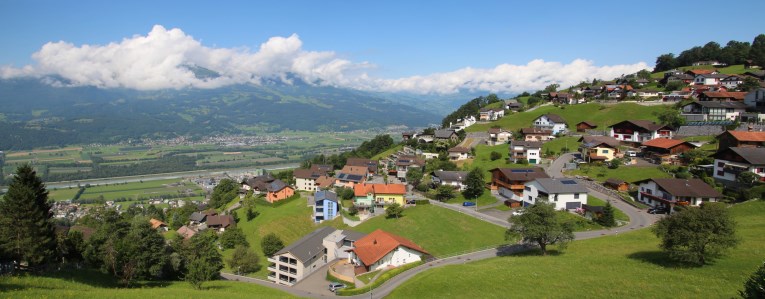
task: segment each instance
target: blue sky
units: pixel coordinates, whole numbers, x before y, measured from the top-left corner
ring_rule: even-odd
[[[1,0],[0,7],[0,66],[17,68],[39,64],[31,56],[47,43],[62,41],[76,46],[117,44],[136,35],[146,36],[156,24],[168,29],[176,28],[208,48],[249,49],[254,52],[271,37],[287,37],[297,33],[303,51],[332,52],[334,58],[355,63],[367,63],[373,66],[362,71],[367,75],[382,79],[397,79],[446,73],[467,69],[491,70],[502,64],[527,67],[512,70],[529,72],[537,70],[527,65],[535,59],[567,65],[578,58],[588,61],[591,67],[630,65],[633,69],[641,61],[652,67],[657,54],[679,51],[714,40],[723,45],[730,40],[751,41],[755,35],[765,32],[761,17],[765,1],[737,1],[727,10],[724,3],[708,1],[658,1],[581,3],[577,1],[320,1],[33,1]]]

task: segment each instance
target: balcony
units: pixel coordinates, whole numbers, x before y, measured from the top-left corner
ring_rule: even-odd
[[[493,180],[492,183],[500,187],[503,187],[512,190],[522,190],[526,187],[522,184],[514,184],[507,182],[497,180]]]
[[[654,200],[668,204],[675,204],[676,202],[677,201],[669,199],[662,197],[661,197],[651,194],[644,192],[639,192],[645,197],[647,197],[653,200]]]

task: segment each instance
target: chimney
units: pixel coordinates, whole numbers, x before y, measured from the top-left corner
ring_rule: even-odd
[[[375,238],[373,241],[373,245],[377,245],[377,241]]]

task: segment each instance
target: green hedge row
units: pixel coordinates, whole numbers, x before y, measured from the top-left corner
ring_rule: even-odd
[[[421,200],[415,200],[415,204],[418,205],[426,205],[430,204],[430,201],[425,199]]]
[[[401,273],[416,267],[425,263],[424,261],[420,261],[413,263],[404,265],[388,271],[382,274],[374,281],[369,285],[363,287],[359,289],[352,288],[342,289],[337,291],[336,294],[340,296],[351,296],[356,295],[363,294],[370,291],[370,290],[375,289],[387,281]]]

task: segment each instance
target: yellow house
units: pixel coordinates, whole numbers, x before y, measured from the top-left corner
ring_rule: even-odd
[[[373,207],[382,207],[393,203],[397,203],[402,206],[406,204],[405,196],[406,188],[404,184],[370,184],[362,183],[354,186],[354,190],[355,196],[354,203],[358,208],[363,209]]]
[[[582,142],[580,150],[585,161],[589,162],[598,161],[603,161],[607,162],[613,160],[619,151],[618,147],[619,141],[612,137],[608,136],[584,136],[578,141]]]

